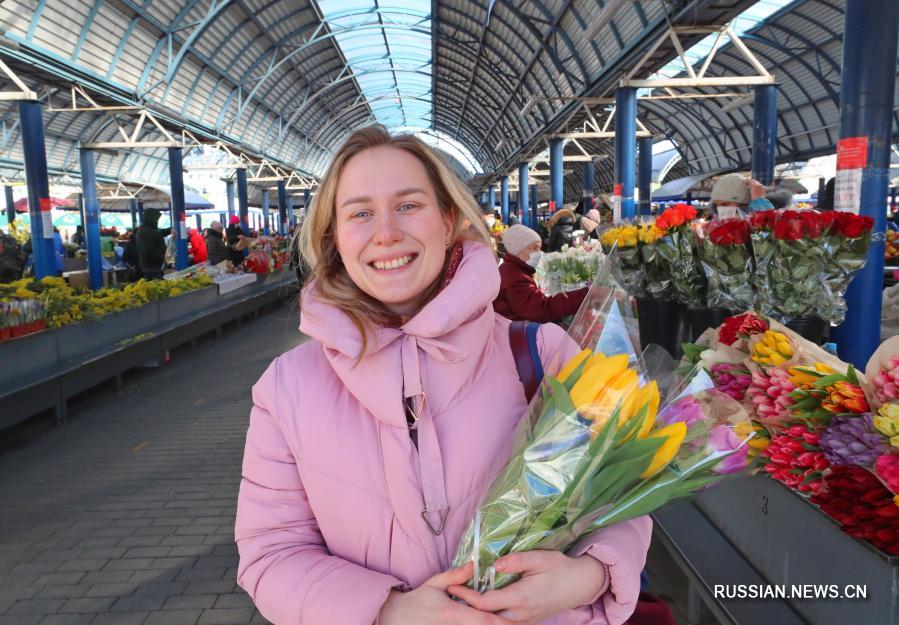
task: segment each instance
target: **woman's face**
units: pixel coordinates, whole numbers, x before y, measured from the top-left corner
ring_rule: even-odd
[[[335,232],[338,251],[350,277],[359,288],[399,316],[409,318],[419,310],[426,290],[437,278],[443,267],[447,244],[453,224],[451,215],[441,215],[435,191],[424,167],[416,157],[403,150],[387,146],[367,149],[351,158],[345,165],[338,181],[336,195]]]

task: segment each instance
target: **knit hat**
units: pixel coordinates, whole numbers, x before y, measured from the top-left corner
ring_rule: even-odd
[[[517,224],[511,226],[502,233],[502,239],[503,245],[508,252],[513,255],[517,255],[522,252],[525,248],[534,243],[540,243],[541,239],[537,232],[523,225]]]
[[[210,224],[210,228],[217,231],[218,232],[222,232],[224,228],[222,223],[218,221],[214,221]]]
[[[601,220],[599,211],[594,208],[587,211],[585,217],[598,224]]]
[[[240,217],[236,215],[232,215],[229,220],[229,224],[231,225],[235,225],[240,223]]]
[[[732,173],[721,177],[716,181],[711,194],[711,201],[718,203],[734,203],[744,205],[748,205],[751,199],[750,197],[749,186],[745,177],[738,173]]]

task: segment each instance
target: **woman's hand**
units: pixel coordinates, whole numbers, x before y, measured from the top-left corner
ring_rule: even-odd
[[[492,614],[487,614],[476,608],[463,605],[451,599],[447,593],[449,587],[460,587],[472,578],[473,565],[470,561],[464,566],[435,575],[413,591],[404,594],[393,590],[381,609],[377,625],[513,625],[508,619]]]
[[[452,594],[466,601],[470,606],[486,612],[493,612],[516,623],[533,625],[550,616],[587,604],[605,582],[605,569],[599,561],[588,555],[572,558],[559,552],[535,550],[507,555],[496,562],[497,572],[524,574],[520,580],[502,589],[481,594],[467,587],[452,584],[448,590]]]
[[[766,196],[766,189],[764,185],[758,181],[751,178],[747,179],[747,183],[749,190],[751,200],[755,200],[762,197]]]

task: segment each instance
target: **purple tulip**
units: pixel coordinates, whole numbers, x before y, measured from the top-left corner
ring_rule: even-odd
[[[852,464],[866,466],[872,466],[879,456],[890,451],[891,447],[888,440],[874,428],[872,413],[856,416],[838,416],[833,419],[830,426],[821,434],[820,445],[828,461],[832,464]]]
[[[731,453],[713,468],[713,472],[720,474],[729,474],[738,472],[746,468],[749,448],[733,431],[731,425],[715,425],[710,432],[707,445],[711,453]]]

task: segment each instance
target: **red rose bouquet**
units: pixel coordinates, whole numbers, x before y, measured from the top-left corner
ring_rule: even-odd
[[[768,263],[767,274],[772,299],[769,303],[774,315],[784,320],[807,316],[817,316],[823,288],[822,271],[825,260],[824,238],[833,223],[833,212],[826,212],[785,210],[776,214],[773,226],[773,238],[774,250],[772,262]]]
[[[754,300],[752,285],[748,278],[752,268],[752,255],[750,245],[750,222],[741,216],[727,219],[716,219],[707,225],[705,235],[701,240],[701,265],[708,282],[708,306],[714,308],[722,308],[739,311],[751,308]]]
[[[843,296],[852,278],[866,263],[874,222],[872,217],[837,211],[832,214],[833,221],[832,226],[823,238],[825,254],[822,272],[825,288],[820,291],[818,310],[818,316],[835,324],[841,323],[846,315],[846,304]]]
[[[658,217],[654,225],[665,233],[654,243],[659,260],[668,268],[671,278],[671,286],[675,299],[691,308],[701,308],[706,306],[706,295],[707,281],[698,261],[698,240],[695,220],[697,213],[693,207],[681,202],[669,208]]]

